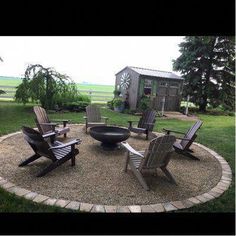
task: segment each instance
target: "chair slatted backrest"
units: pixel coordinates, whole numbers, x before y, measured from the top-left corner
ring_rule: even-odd
[[[165,136],[158,137],[152,140],[151,141],[149,145],[148,149],[146,149],[144,157],[140,166],[139,167],[140,170],[144,168],[156,168],[167,165],[170,159],[168,155],[170,152],[174,150],[173,147],[173,145],[176,140],[175,136],[173,135],[163,135]]]
[[[22,129],[22,130],[25,135],[25,139],[29,144],[34,151],[39,154],[48,158],[49,158],[54,161],[56,158],[53,152],[48,148],[50,148],[49,144],[45,140],[39,132],[31,128],[23,126]]]
[[[88,122],[101,122],[101,118],[100,109],[95,105],[88,105],[86,108],[86,114]]]
[[[143,114],[139,121],[138,126],[138,128],[146,128],[149,126],[145,123],[154,123],[156,115],[156,111],[152,110],[146,110]]]
[[[185,135],[184,138],[190,139],[190,141],[186,140],[182,140],[180,143],[183,148],[184,149],[190,146],[193,141],[197,136],[196,133],[197,131],[201,126],[203,122],[199,120],[199,121],[196,122],[188,131]]]
[[[45,109],[39,106],[34,106],[34,108],[33,109],[36,116],[36,123],[39,130],[42,134],[44,134],[50,131],[52,131],[52,127],[48,125],[40,125],[40,123],[50,123],[49,119],[45,110]]]

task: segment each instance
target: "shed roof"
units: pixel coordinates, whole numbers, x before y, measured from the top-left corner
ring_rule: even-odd
[[[179,79],[183,79],[183,78],[171,72],[157,70],[144,68],[129,66],[126,67],[120,71],[120,72],[126,68],[129,68],[133,70],[139,74],[141,75],[145,75],[149,76],[165,78]],[[117,75],[119,73],[118,71]]]

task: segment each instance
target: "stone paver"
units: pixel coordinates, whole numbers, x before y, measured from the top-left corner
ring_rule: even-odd
[[[90,212],[93,207],[93,204],[83,203],[81,203],[80,206],[80,211]]]
[[[221,194],[225,192],[221,189],[216,187],[215,187],[210,190]]]
[[[195,197],[203,203],[204,203],[208,201],[210,200],[202,195],[200,195]]]
[[[141,207],[138,205],[132,205],[127,207],[129,208],[129,209],[131,213],[140,213],[141,211]]]
[[[91,211],[92,212],[96,212],[94,213],[98,212],[96,213],[100,212],[101,213],[105,213],[105,207],[102,205],[94,205]]]
[[[128,207],[126,206],[118,206],[117,208],[117,212],[120,213],[130,213],[130,211]]]
[[[55,205],[63,208],[68,204],[69,204],[69,202],[71,201],[67,200],[60,199],[56,201]]]
[[[3,179],[1,180],[0,181],[0,186],[1,186],[8,182],[7,180]]]
[[[200,202],[197,198],[193,197],[192,198],[188,198],[187,200],[193,202],[195,204],[201,203]]]
[[[45,201],[44,200],[44,204],[52,206],[55,204],[58,199],[50,198],[48,199]]]
[[[11,191],[11,192],[16,194],[18,196],[23,196],[30,192],[30,191],[23,188],[18,187],[14,187],[10,189],[8,190]],[[13,189],[14,188],[14,191]]]
[[[117,206],[111,206],[105,205],[105,209],[106,213],[115,213],[117,210]]]
[[[23,197],[29,200],[32,200],[39,194],[35,192],[30,192]]]
[[[141,212],[146,213],[155,212],[155,210],[149,205],[141,205]]]
[[[10,182],[6,182],[6,183],[2,185],[2,188],[6,190],[16,185]]]
[[[232,179],[224,176],[222,176],[221,180],[226,180],[231,182]]]
[[[168,202],[167,203],[163,203],[163,205],[165,209],[165,211],[170,211],[177,210],[177,208]]]
[[[204,196],[204,197],[210,200],[214,199],[214,196],[213,196],[208,193],[201,194]]]
[[[79,210],[80,204],[81,203],[76,201],[72,201],[64,208],[75,210]]]
[[[185,208],[184,203],[183,205],[182,201],[171,201],[170,203],[175,207],[179,209],[181,209]]]
[[[222,194],[217,192],[211,190],[211,191],[208,192],[208,193],[216,198],[220,196]]]
[[[193,202],[189,201],[186,199],[184,200],[182,200],[183,205],[184,203],[185,208],[189,208],[195,205]]]
[[[38,194],[33,200],[34,202],[39,203],[40,203],[48,199],[50,197],[46,196],[43,195],[39,194]]]
[[[231,181],[232,180],[225,180],[223,179],[219,182],[224,183],[228,185],[230,185]]]
[[[158,204],[154,204],[150,205],[154,210],[156,212],[164,212],[165,210],[164,206],[162,205],[164,204],[159,203]]]

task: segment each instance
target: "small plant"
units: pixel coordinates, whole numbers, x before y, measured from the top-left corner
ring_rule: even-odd
[[[64,109],[71,111],[77,111],[75,112],[85,111],[87,106],[91,103],[90,102],[84,101],[79,101],[75,102],[68,102],[64,105]]]
[[[114,99],[112,99],[112,100],[107,102],[107,104],[108,108],[113,110],[114,108],[114,104],[113,103]]]
[[[115,98],[113,101],[113,106],[115,111],[119,112],[123,112],[124,108],[124,101],[120,98]]]
[[[139,102],[138,109],[143,112],[144,111],[148,109],[149,107],[150,109],[150,105],[151,101],[149,97],[145,96],[143,96],[140,100]]]
[[[113,106],[116,107],[120,107],[124,105],[124,104],[123,100],[119,98],[115,98],[113,101]]]

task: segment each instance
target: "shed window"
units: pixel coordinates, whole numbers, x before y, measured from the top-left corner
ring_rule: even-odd
[[[179,83],[175,82],[171,82],[170,85],[172,87],[179,87]]]
[[[160,82],[160,86],[165,87],[169,86],[168,85],[167,82]]]
[[[152,91],[152,80],[148,79],[145,79],[144,82],[144,94],[147,95],[151,95]]]

